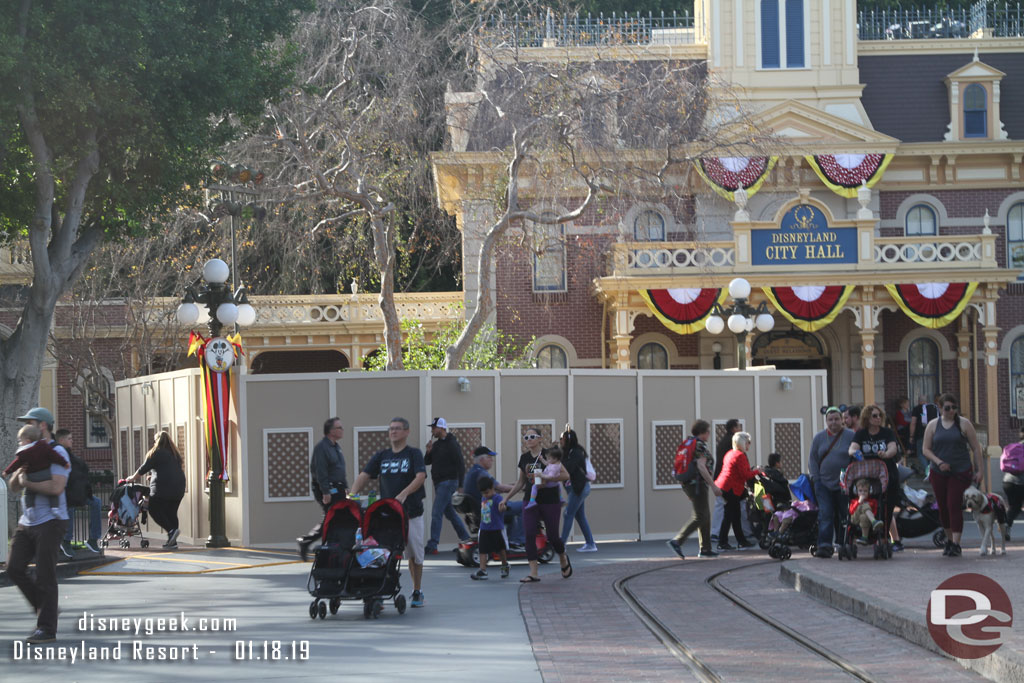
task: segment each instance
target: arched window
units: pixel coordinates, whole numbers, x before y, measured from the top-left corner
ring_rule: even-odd
[[[987,93],[983,85],[975,83],[968,86],[964,92],[964,137],[987,137]]]
[[[924,395],[931,399],[939,390],[939,352],[937,344],[929,338],[919,338],[911,343],[908,352],[908,396],[915,397]]]
[[[637,365],[639,369],[668,369],[668,354],[665,348],[660,344],[655,342],[651,342],[644,345],[639,349],[637,359]]]
[[[1024,201],[1011,207],[1007,215],[1007,236],[1008,268],[1021,270],[1024,276]]]
[[[652,210],[644,210],[639,213],[634,221],[634,237],[635,241],[662,241],[666,240],[665,220],[659,212]]]
[[[905,232],[907,236],[935,235],[937,232],[937,222],[934,210],[929,206],[925,204],[921,204],[913,206],[906,216]]]
[[[1016,339],[1012,344],[1010,350],[1010,399],[1011,413],[1019,418],[1024,417],[1024,402],[1022,402],[1018,410],[1018,391],[1024,392],[1024,335]]]
[[[566,351],[556,344],[549,344],[544,346],[537,352],[536,361],[536,367],[544,369],[563,369],[568,368]]]

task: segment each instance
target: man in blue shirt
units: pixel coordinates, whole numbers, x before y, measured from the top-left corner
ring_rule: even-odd
[[[483,476],[490,476],[489,472],[494,464],[494,457],[498,454],[482,444],[474,452],[472,467],[467,471],[463,484],[463,495],[472,496],[477,502],[481,502],[481,495],[477,481]],[[521,535],[521,515],[507,509],[504,516],[506,524],[511,524],[510,534],[513,539],[518,539]],[[494,479],[493,484],[495,491],[506,494],[513,487],[501,483]]]

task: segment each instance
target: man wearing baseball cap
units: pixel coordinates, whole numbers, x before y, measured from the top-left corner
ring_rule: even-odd
[[[460,491],[465,471],[465,464],[461,448],[454,436],[447,431],[447,421],[441,417],[436,417],[429,426],[432,434],[432,440],[426,445],[425,464],[431,467],[431,475],[434,486],[434,496],[430,532],[430,537],[425,548],[425,554],[436,554],[443,523],[443,517],[447,517],[462,542],[468,541],[470,537],[468,530],[451,503],[452,497],[456,491]]]
[[[24,491],[38,494],[30,500],[23,494],[21,498],[22,513],[11,542],[7,572],[37,613],[37,627],[25,640],[30,643],[44,643],[56,640],[58,613],[58,590],[56,569],[60,544],[64,537],[69,518],[66,504],[65,489],[71,460],[63,447],[53,442],[53,414],[45,407],[36,407],[16,419],[36,426],[41,430],[43,438],[50,442],[54,449],[68,464],[64,466],[56,464],[50,465],[50,480],[30,482],[23,468],[11,474],[8,484],[12,492]],[[26,567],[34,559],[36,567],[34,578],[29,575]],[[57,497],[57,505],[53,506],[50,496]]]

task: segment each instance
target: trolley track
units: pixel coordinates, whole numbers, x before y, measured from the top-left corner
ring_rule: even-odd
[[[628,586],[629,582],[642,576],[667,569],[672,567],[656,567],[619,578],[613,584],[616,593],[661,643],[701,681],[708,682],[723,681],[722,677],[709,665],[670,628],[649,609],[643,603]],[[774,621],[763,615],[734,592],[722,584],[722,579],[728,575],[769,564],[778,564],[773,559],[726,569],[706,577],[704,581],[707,586],[757,620],[814,655],[834,666],[840,672],[861,681],[873,681],[877,679],[851,662],[790,628]]]

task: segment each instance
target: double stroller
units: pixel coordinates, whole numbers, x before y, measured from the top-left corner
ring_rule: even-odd
[[[140,536],[140,547],[144,549],[149,547],[149,542],[144,536],[141,526],[147,522],[150,487],[129,483],[122,479],[111,493],[107,530],[99,542],[101,547],[107,548],[112,540],[118,540],[121,548],[129,548],[131,536]]]
[[[399,614],[405,614],[406,598],[401,594],[400,577],[401,558],[407,541],[408,525],[402,504],[391,497],[372,503],[364,513],[356,502],[348,499],[334,503],[327,511],[322,530],[322,546],[317,550],[307,583],[307,589],[314,599],[309,606],[309,617],[324,619],[328,610],[335,615],[343,600],[362,601],[364,618],[377,618],[381,614],[385,600],[392,601]]]
[[[859,481],[865,480],[869,486],[868,499],[875,502],[878,522],[866,536],[859,525],[852,523],[849,513],[845,515],[843,526],[843,540],[838,552],[839,559],[856,559],[858,552],[858,543],[873,546],[874,559],[890,559],[893,553],[888,537],[888,531],[890,520],[886,515],[886,494],[889,478],[885,462],[879,459],[866,459],[852,462],[841,475],[840,482],[842,488],[848,497],[846,512],[858,498],[856,486]]]
[[[779,470],[768,468],[756,474],[748,514],[759,541],[760,548],[767,550],[772,559],[786,560],[792,556],[791,547],[807,548],[814,554],[817,539],[818,517],[816,506],[803,495],[796,502],[789,483]],[[778,518],[789,517],[789,522],[781,532],[772,523],[772,519],[778,513]]]

